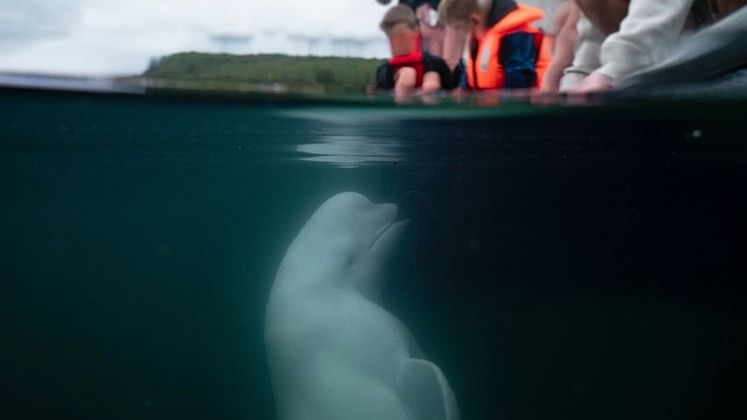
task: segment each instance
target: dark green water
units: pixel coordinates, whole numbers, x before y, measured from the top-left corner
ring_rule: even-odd
[[[603,106],[535,108],[514,104],[491,110],[453,106],[401,108],[378,102],[319,102],[274,98],[236,99],[79,94],[0,89],[0,270],[4,333],[0,363],[5,411],[21,418],[273,418],[275,409],[262,342],[264,309],[273,277],[287,246],[316,207],[334,193],[352,189],[380,202],[396,201],[412,190],[420,198],[408,202],[416,216],[392,266],[386,304],[413,332],[430,359],[442,367],[454,388],[464,419],[624,419],[739,418],[745,416],[747,235],[747,143],[744,101],[716,101],[616,103]]]

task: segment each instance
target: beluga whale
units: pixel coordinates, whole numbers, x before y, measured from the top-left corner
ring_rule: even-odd
[[[278,414],[281,420],[459,420],[460,416],[455,396],[440,367],[425,359],[415,339],[402,322],[380,305],[386,274],[386,263],[409,221],[398,219],[398,206],[392,203],[375,204],[359,193],[347,192],[338,194],[324,202],[305,224],[286,252],[273,283],[265,317],[265,343]]]

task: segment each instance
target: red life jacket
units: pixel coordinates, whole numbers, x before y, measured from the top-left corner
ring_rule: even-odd
[[[474,89],[484,90],[489,89],[502,89],[505,81],[505,74],[499,60],[502,37],[517,32],[525,32],[533,35],[538,56],[536,61],[537,83],[535,87],[539,88],[552,58],[549,43],[542,32],[531,23],[540,19],[545,15],[542,10],[532,7],[519,4],[516,10],[512,11],[490,28],[478,42],[476,55],[467,54],[466,70],[469,86]]]
[[[421,87],[422,85],[425,72],[424,63],[424,59],[422,49],[422,37],[418,37],[417,44],[415,51],[409,54],[394,56],[389,61],[389,65],[391,66],[393,74],[394,74],[400,69],[404,67],[412,67],[416,72],[416,87]]]

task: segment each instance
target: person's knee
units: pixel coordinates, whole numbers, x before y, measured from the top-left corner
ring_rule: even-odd
[[[463,54],[469,35],[469,29],[462,27],[446,26],[443,42],[443,53],[442,57],[452,71],[457,67]]]

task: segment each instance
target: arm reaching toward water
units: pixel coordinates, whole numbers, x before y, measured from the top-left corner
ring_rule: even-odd
[[[579,43],[573,65],[566,72],[561,84],[561,91],[575,90],[584,92],[614,87],[622,80],[634,73],[656,64],[669,55],[682,33],[693,0],[632,0],[616,32],[607,35],[598,27],[593,24],[590,18],[604,16],[604,10],[587,10],[582,6],[584,16],[579,23]],[[581,81],[582,77],[590,77]]]
[[[660,62],[670,54],[681,34],[693,0],[632,0],[630,4],[627,15],[620,25],[619,31],[610,35],[603,43],[601,49],[601,61],[602,67],[595,72],[609,77],[614,84],[630,75]]]

